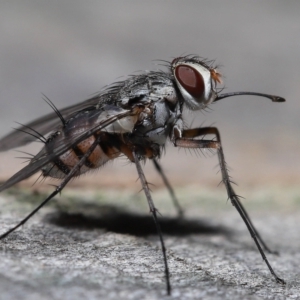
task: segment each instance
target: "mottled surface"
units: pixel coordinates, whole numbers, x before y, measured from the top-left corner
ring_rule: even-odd
[[[280,252],[280,256],[268,255],[270,262],[279,275],[287,281],[285,288],[274,282],[239,216],[230,203],[226,203],[226,198],[222,187],[213,192],[190,187],[177,191],[186,209],[186,217],[182,220],[178,220],[166,192],[158,191],[154,193],[154,199],[162,215],[160,218],[168,251],[168,259],[171,273],[172,297],[166,297],[162,258],[154,226],[143,195],[124,191],[108,190],[104,193],[99,193],[72,191],[65,192],[61,198],[45,208],[26,225],[0,243],[0,299],[103,299],[287,299],[300,299],[299,248],[297,221],[299,219],[300,191],[296,189],[287,191],[273,190],[260,190],[244,191],[244,195],[250,199],[244,202],[256,225],[270,247]],[[0,199],[1,212],[0,221],[1,232],[9,228],[41,201],[43,194],[15,190],[8,194],[2,195]]]

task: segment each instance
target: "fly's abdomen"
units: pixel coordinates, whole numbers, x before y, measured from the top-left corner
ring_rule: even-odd
[[[65,152],[49,162],[46,166],[42,168],[43,175],[46,176],[62,179],[75,167],[83,156],[90,148],[94,143],[98,137],[100,137],[100,141],[90,156],[85,159],[84,163],[74,176],[78,176],[89,171],[100,167],[108,161],[120,156],[121,138],[118,134],[111,133],[104,131],[99,131],[95,133],[81,142],[72,144],[72,141],[82,134],[94,127],[102,116],[100,112],[94,111],[88,112],[80,112],[72,118],[59,130],[51,135],[48,139],[43,150],[48,155],[53,157],[53,155],[61,145],[70,144],[69,149]]]
[[[76,145],[75,145],[63,154],[47,164],[42,170],[44,176],[62,179],[73,169],[82,157],[89,149],[95,141],[97,136],[93,135],[85,140]],[[89,171],[100,167],[108,161],[116,158],[120,155],[120,151],[117,146],[115,142],[116,138],[109,134],[102,132],[100,132],[101,138],[100,143],[96,147],[89,157],[86,158],[84,163],[82,167],[76,172],[75,176],[78,176]]]

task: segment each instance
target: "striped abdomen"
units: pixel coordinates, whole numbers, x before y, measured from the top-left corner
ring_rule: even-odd
[[[70,171],[75,166],[96,140],[96,138],[100,136],[100,141],[93,152],[86,160],[84,164],[76,174],[78,176],[92,169],[98,168],[108,161],[117,157],[120,155],[121,143],[120,137],[124,131],[132,130],[134,126],[135,120],[130,118],[115,122],[105,128],[105,130],[96,132],[88,138],[77,144],[73,142],[77,137],[93,128],[109,115],[111,116],[119,112],[118,111],[112,110],[103,110],[101,111],[95,110],[89,111],[81,111],[68,120],[64,126],[59,130],[52,134],[47,141],[43,150],[47,155],[55,154],[56,149],[60,147],[60,145],[66,145],[70,144],[69,150],[49,162],[46,166],[42,168],[43,175],[58,178],[64,178]],[[117,130],[120,134],[115,134]],[[125,129],[124,126],[130,127]]]
[[[92,135],[92,136],[69,149],[69,150],[44,167],[42,170],[44,176],[48,176],[56,178],[64,178],[70,171],[79,161],[85,153],[91,146],[95,141],[97,135]],[[101,135],[101,140],[92,153],[86,160],[84,164],[81,168],[77,173],[76,176],[78,176],[90,170],[98,168],[108,161],[117,157],[121,154],[120,149],[117,137],[103,132],[99,135]]]
[[[55,154],[56,148],[62,145],[70,144],[69,150],[49,162],[42,170],[42,175],[62,179],[69,173],[93,144],[98,137],[100,137],[100,141],[90,156],[85,160],[84,164],[76,174],[78,176],[86,172],[100,167],[108,161],[116,158],[122,154],[126,156],[132,161],[134,160],[132,155],[133,149],[145,157],[150,158],[157,154],[157,150],[152,148],[149,144],[139,143],[139,141],[131,141],[130,134],[134,127],[138,117],[128,117],[117,121],[106,127],[102,130],[95,133],[88,138],[77,144],[72,144],[72,140],[76,137],[92,128],[102,120],[107,112],[88,111],[79,113],[72,118],[58,131],[51,135],[44,147],[43,152],[47,155]],[[110,115],[114,114],[110,110]]]

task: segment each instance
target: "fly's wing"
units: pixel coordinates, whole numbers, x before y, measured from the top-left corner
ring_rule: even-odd
[[[174,87],[172,81],[166,73],[159,71],[157,72],[153,72],[132,76],[126,80],[113,83],[114,84],[108,86],[104,91],[92,98],[80,103],[65,108],[60,110],[60,114],[66,119],[75,113],[81,110],[85,110],[89,108],[94,109],[102,109],[103,106],[108,105],[112,105],[126,107],[130,107],[139,100],[142,104],[142,99],[147,102],[150,93],[149,86],[151,86],[155,83],[161,90],[161,87],[165,88],[167,84],[170,87]],[[56,129],[61,123],[61,121],[55,112],[53,112],[32,122],[31,122],[20,127],[19,130],[11,132],[0,140],[0,152],[25,145],[37,139],[29,135],[24,135],[22,131],[25,131],[31,128],[42,135],[44,135]],[[152,99],[155,101],[158,99]]]
[[[34,141],[36,139],[29,135],[24,134],[24,132],[17,129],[25,130],[29,127],[37,131],[42,135],[44,135],[48,133],[56,128],[61,124],[61,120],[60,120],[55,112],[52,112],[25,125],[18,128],[12,132],[0,139],[0,152],[6,151],[13,148],[23,146]],[[99,97],[95,97],[86,101],[70,106],[60,110],[60,112],[64,118],[66,118],[75,112],[90,107],[99,101]]]
[[[23,146],[36,140],[35,138],[29,135],[24,135],[24,132],[20,130],[26,130],[30,127],[37,131],[42,135],[45,135],[51,131],[55,130],[61,124],[61,120],[60,120],[55,112],[46,115],[20,127],[16,130],[3,137],[0,141],[0,152],[6,151],[10,149],[18,147]],[[65,108],[59,110],[62,116],[67,119],[73,114],[78,111],[97,106],[101,107],[102,105],[109,104],[112,100],[119,89],[122,85],[122,82],[118,82],[108,87],[103,93],[99,94],[92,98],[87,100]]]
[[[134,108],[130,110],[125,110],[115,106],[109,105],[105,105],[102,110],[95,110],[91,112],[89,116],[94,118],[98,116],[99,122],[95,123],[95,125],[88,130],[81,132],[74,136],[70,137],[66,136],[56,148],[54,152],[50,154],[44,148],[32,159],[30,163],[14,175],[3,184],[0,188],[0,192],[29,177],[38,172],[41,168],[61,155],[75,145],[86,139],[92,135],[96,132],[100,130],[104,130],[108,129],[113,130],[112,126],[116,123],[116,126],[122,126],[124,123],[125,131],[129,132],[130,128],[126,124],[131,123],[133,127],[137,119],[139,108]]]

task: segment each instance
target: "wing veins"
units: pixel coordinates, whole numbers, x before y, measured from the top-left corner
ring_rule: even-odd
[[[0,192],[29,177],[33,175],[39,171],[42,167],[46,165],[50,162],[64,153],[72,147],[72,145],[77,144],[86,139],[92,135],[96,132],[103,129],[107,126],[124,117],[130,116],[135,114],[134,110],[129,110],[131,111],[126,110],[125,112],[123,111],[104,120],[92,128],[80,134],[76,137],[68,140],[60,145],[61,146],[55,149],[55,153],[49,154],[45,152],[37,154],[31,161],[28,165],[15,174],[3,184],[0,188]]]

